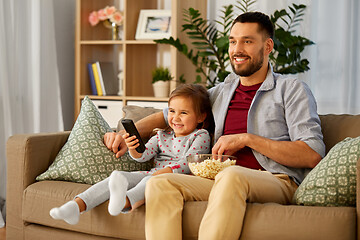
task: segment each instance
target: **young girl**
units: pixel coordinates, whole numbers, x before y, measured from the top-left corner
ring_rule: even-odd
[[[192,84],[182,84],[171,93],[168,103],[169,110],[167,120],[172,131],[158,131],[146,144],[146,150],[142,153],[138,153],[135,149],[139,144],[135,136],[129,137],[128,133],[123,135],[131,156],[137,161],[142,162],[148,161],[154,158],[154,167],[149,171],[139,171],[135,172],[115,171],[109,177],[98,183],[92,186],[84,192],[76,196],[74,200],[68,202],[58,208],[54,208],[50,210],[50,215],[55,219],[63,220],[70,224],[78,224],[80,213],[84,211],[88,211],[109,199],[108,211],[111,215],[115,216],[122,212],[125,213],[142,205],[145,201],[145,186],[150,177],[164,173],[189,173],[186,157],[190,155],[210,152],[211,139],[208,130],[211,131],[214,125],[210,101],[206,89],[200,85]]]

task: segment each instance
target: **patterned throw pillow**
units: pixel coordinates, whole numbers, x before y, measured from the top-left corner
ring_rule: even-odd
[[[115,170],[129,171],[148,170],[153,166],[150,162],[142,163],[136,162],[127,154],[117,159],[114,153],[107,148],[103,142],[103,137],[106,132],[113,131],[98,111],[96,107],[88,97],[86,96],[82,102],[81,110],[67,141],[47,171],[38,176],[35,180],[55,180],[70,181],[79,183],[94,184],[106,178]]]
[[[356,164],[360,156],[360,137],[355,138],[348,138],[336,144],[312,171],[308,174],[295,193],[294,197],[297,204],[312,206],[355,206],[356,200]]]

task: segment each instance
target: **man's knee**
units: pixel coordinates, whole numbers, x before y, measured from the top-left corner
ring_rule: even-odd
[[[162,174],[154,176],[149,179],[146,184],[145,192],[145,196],[148,197],[152,195],[154,193],[157,195],[162,194],[166,194],[166,192],[162,190],[166,188],[165,186],[168,185],[169,181],[170,178],[171,180],[173,174],[168,173],[170,174],[168,174]]]
[[[232,180],[245,177],[248,174],[246,173],[248,169],[238,166],[230,166],[219,172],[215,178],[215,180],[223,179],[221,180],[227,179]]]
[[[161,183],[162,181],[166,181],[166,176],[163,176],[167,174],[162,174],[160,175],[154,176],[149,179],[146,184],[146,189],[154,188],[155,187],[159,185],[159,181]]]
[[[259,172],[258,170],[255,170],[239,166],[232,166],[226,168],[220,172],[219,172],[215,178],[215,182],[222,182],[223,184],[227,184],[229,188],[235,187],[235,188],[239,186],[239,185],[246,186],[255,178]]]

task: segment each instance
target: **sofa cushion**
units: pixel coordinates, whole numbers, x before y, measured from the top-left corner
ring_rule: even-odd
[[[255,239],[284,239],[301,240],[305,239],[352,240],[356,238],[356,209],[352,207],[314,207],[290,205],[286,206],[274,203],[259,204],[255,203],[248,203],[246,211],[242,233],[240,239],[250,240]],[[59,206],[65,202],[70,200],[77,194],[87,189],[89,185],[66,182],[52,181],[42,181],[31,185],[26,188],[24,192],[23,205],[23,219],[27,224],[34,223],[38,226],[48,226],[49,231],[52,229],[61,229],[109,237],[114,237],[124,239],[145,239],[145,205],[128,214],[121,214],[115,217],[110,215],[107,210],[108,201],[85,213],[80,216],[80,222],[76,225],[70,225],[62,221],[52,219],[49,214],[49,210],[55,206]],[[182,218],[183,239],[197,239],[199,226],[207,205],[207,201],[191,201],[185,203]]]
[[[48,170],[37,177],[36,180],[57,180],[70,181],[80,183],[94,184],[106,178],[115,170],[129,171],[144,170],[149,170],[152,166],[151,162],[140,163],[133,160],[127,153],[120,158],[116,158],[115,154],[104,145],[103,141],[103,137],[106,132],[113,131],[103,118],[96,107],[88,97],[86,96],[82,102],[81,110],[67,141],[58,154]]]
[[[308,174],[295,193],[294,197],[297,204],[323,206],[355,206],[356,202],[356,164],[360,156],[360,137],[355,138],[348,138],[336,144],[314,169]]]
[[[38,224],[40,226],[44,226],[78,232],[110,237],[125,239],[145,239],[145,206],[140,207],[128,214],[120,214],[117,216],[111,216],[108,212],[108,201],[101,204],[90,211],[81,214],[79,223],[75,225],[70,225],[63,221],[55,220],[50,217],[49,210],[55,206],[59,206],[68,201],[78,194],[86,190],[91,185],[60,181],[41,181],[30,185],[24,190],[23,199],[23,209],[22,218],[25,222]],[[197,239],[198,229],[201,220],[207,205],[207,201],[190,202],[185,204],[183,214],[183,219],[184,239]]]
[[[151,107],[143,107],[131,105],[127,105],[129,106],[124,106],[122,109],[125,114],[124,119],[130,119],[136,122],[143,118],[155,113],[162,111],[163,110]],[[117,131],[122,130],[123,128],[120,119],[117,126]]]
[[[285,205],[270,203],[261,204],[257,203],[247,204],[247,206],[240,240],[279,239],[303,240],[307,239],[346,240],[356,240],[357,224],[356,208],[352,207],[331,207],[309,206]]]
[[[120,214],[116,217],[112,216],[108,213],[108,201],[101,204],[90,211],[81,214],[79,223],[75,225],[70,225],[63,221],[55,220],[50,217],[49,212],[51,208],[61,205],[70,200],[75,196],[90,187],[90,185],[70,182],[58,181],[40,181],[29,186],[24,190],[23,201],[23,211],[22,216],[24,221],[30,223],[35,223],[40,225],[63,229],[102,236],[113,237],[124,239],[145,239],[145,210],[144,206],[139,207],[129,214]]]
[[[339,115],[337,114],[328,114],[324,115],[319,115],[321,122],[321,127],[323,135],[326,148],[326,153],[335,145],[339,142],[343,140],[347,137],[351,137],[356,138],[354,137],[360,136],[360,114],[356,115],[344,114]]]

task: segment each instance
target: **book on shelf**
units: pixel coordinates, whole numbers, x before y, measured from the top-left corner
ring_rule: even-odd
[[[95,62],[96,66],[99,79],[102,92],[103,97],[104,96],[108,95],[106,94],[106,90],[105,88],[103,79],[102,74],[102,72],[100,68],[100,64],[99,61],[97,61]]]
[[[116,76],[114,65],[112,62],[96,62],[98,67],[99,67],[98,70],[100,81],[102,84],[103,95],[117,95],[119,90],[119,82]]]
[[[119,82],[116,76],[114,65],[112,62],[101,62],[97,61],[92,63],[88,63],[88,67],[90,83],[93,96],[94,95],[102,96],[111,95],[118,95],[119,89]]]
[[[94,73],[92,67],[92,63],[89,63],[87,64],[89,76],[92,93],[92,95],[98,95],[97,91],[96,86],[94,75]]]
[[[96,63],[92,63],[92,68],[95,81],[97,91],[97,95],[99,96],[103,96],[103,93],[101,85],[99,76],[97,68]]]

